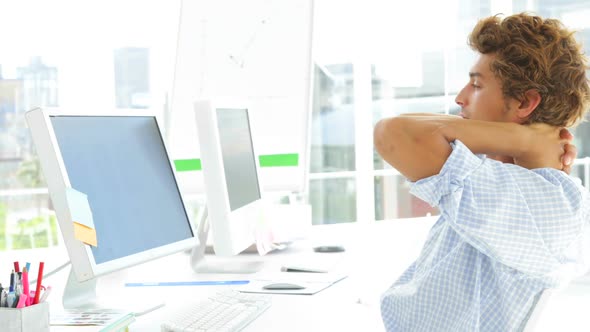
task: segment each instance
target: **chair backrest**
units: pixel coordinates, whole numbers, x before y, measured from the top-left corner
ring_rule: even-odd
[[[556,290],[550,289],[545,289],[540,295],[531,313],[523,331],[524,332],[534,332],[539,325],[540,318],[544,310],[547,306],[548,301],[552,296]]]

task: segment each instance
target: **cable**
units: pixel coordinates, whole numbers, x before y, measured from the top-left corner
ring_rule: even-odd
[[[159,303],[142,311],[134,312],[134,316],[137,317],[144,315],[153,311],[160,308],[165,306],[165,303]]]

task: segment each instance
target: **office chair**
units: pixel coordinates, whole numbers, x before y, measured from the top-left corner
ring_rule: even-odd
[[[556,290],[552,289],[545,289],[540,295],[535,306],[530,310],[532,311],[526,324],[522,332],[534,332],[540,326],[539,323],[542,314],[544,310],[547,306],[548,300],[552,297]]]

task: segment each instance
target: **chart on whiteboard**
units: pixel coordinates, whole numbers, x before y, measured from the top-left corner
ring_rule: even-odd
[[[217,0],[213,1],[183,1],[180,22],[173,90],[170,102],[171,113],[169,143],[173,159],[191,159],[199,157],[193,102],[200,99],[227,98],[245,100],[249,106],[254,145],[258,155],[296,155],[296,163],[284,168],[261,169],[261,181],[266,188],[298,188],[297,182],[304,177],[307,158],[311,98],[312,66],[311,61],[312,1],[288,0]],[[192,183],[200,181],[192,179]]]

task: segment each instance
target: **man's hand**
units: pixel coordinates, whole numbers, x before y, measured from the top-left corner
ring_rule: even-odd
[[[571,169],[572,158],[577,153],[575,146],[571,145],[571,141],[573,137],[569,131],[556,127],[540,123],[537,123],[526,126],[529,131],[527,144],[528,148],[519,155],[514,158],[515,164],[530,169],[547,167],[567,171]],[[566,145],[570,145],[567,149]]]
[[[571,172],[571,168],[573,163],[577,156],[577,149],[575,145],[571,143],[574,137],[567,129],[563,128],[560,132],[560,138],[570,141],[563,146],[565,151],[562,157],[562,162],[563,166],[562,170],[569,175]]]

